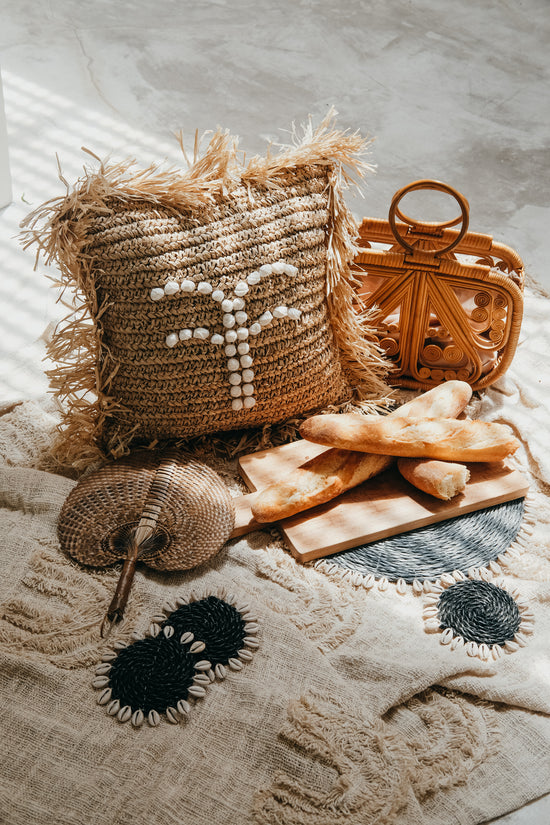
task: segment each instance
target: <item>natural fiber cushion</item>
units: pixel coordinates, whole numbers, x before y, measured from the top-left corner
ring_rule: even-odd
[[[187,171],[136,170],[130,162],[89,171],[64,198],[49,202],[26,220],[31,236],[60,267],[63,285],[76,288],[82,302],[74,318],[57,329],[49,352],[60,368],[51,372],[52,386],[66,406],[59,457],[81,466],[99,455],[118,455],[134,440],[187,439],[207,433],[269,424],[361,397],[376,397],[385,391],[381,379],[385,368],[366,321],[352,309],[353,293],[348,266],[354,255],[357,228],[340,195],[350,170],[361,171],[365,141],[358,135],[339,132],[326,122],[314,133],[307,131],[300,143],[275,156],[255,157],[244,167],[237,163],[237,141],[224,132],[214,134],[205,152]]]

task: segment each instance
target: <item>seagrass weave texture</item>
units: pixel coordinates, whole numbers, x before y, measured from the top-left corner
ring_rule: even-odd
[[[383,539],[333,555],[330,561],[344,568],[379,577],[385,577],[394,582],[403,579],[409,583],[434,579],[457,570],[465,574],[471,569],[487,566],[509,548],[520,530],[524,514],[524,498],[508,502],[394,536]]]
[[[97,300],[109,302],[102,319],[104,344],[119,367],[109,389],[124,408],[125,426],[137,426],[142,437],[184,437],[276,421],[306,410],[349,399],[351,394],[342,371],[325,301],[326,229],[328,218],[327,176],[305,173],[297,177],[291,193],[285,188],[273,192],[256,188],[251,206],[249,193],[241,186],[220,205],[187,218],[148,203],[133,204],[112,200],[109,215],[90,219],[87,253],[100,273]],[[222,291],[225,300],[238,301],[238,285],[249,287],[236,306],[244,305],[245,321],[230,328],[224,326],[224,314],[220,301],[213,300],[212,293]],[[245,279],[263,265],[281,261],[298,269],[296,274],[272,272],[253,285]],[[279,307],[299,310],[299,318],[276,317],[255,336],[249,330],[266,313]],[[162,300],[151,300],[151,290],[185,281],[191,291],[165,295]],[[181,340],[179,330],[206,330],[210,337]],[[252,408],[232,409],[246,398],[255,402]],[[178,335],[176,346],[167,346],[167,335]],[[210,284],[212,292],[198,292],[198,284]],[[242,397],[243,385],[253,388],[253,394]],[[240,385],[230,384],[231,375],[240,378]],[[238,362],[231,371],[228,366],[231,357]],[[231,396],[232,386],[240,390],[239,396]],[[217,334],[224,342],[211,342]]]
[[[357,226],[341,195],[368,168],[362,159],[367,143],[361,136],[333,129],[331,116],[314,131],[311,127],[280,153],[251,158],[245,167],[238,158],[236,140],[224,132],[215,133],[202,156],[197,156],[188,170],[138,170],[132,161],[87,171],[66,196],[44,204],[23,222],[26,244],[37,243],[47,262],[58,265],[60,287],[77,293],[74,317],[58,327],[48,350],[56,366],[50,373],[51,386],[65,409],[59,442],[53,450],[60,460],[80,469],[100,458],[120,456],[132,442],[191,438],[209,433],[258,427],[348,401],[377,405],[388,393],[384,380],[388,366],[375,340],[370,324],[371,313],[357,312],[350,266],[356,252]]]

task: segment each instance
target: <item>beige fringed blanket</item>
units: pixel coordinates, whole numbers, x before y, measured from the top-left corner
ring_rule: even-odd
[[[47,455],[58,413],[47,405],[25,404],[0,419],[0,527],[2,538],[0,592],[1,749],[0,812],[5,825],[74,823],[80,825],[245,825],[401,825],[475,825],[550,791],[550,508],[547,496],[550,472],[546,409],[550,305],[547,298],[528,291],[522,341],[506,378],[484,393],[473,412],[481,418],[508,423],[525,444],[518,460],[530,479],[531,491],[525,523],[511,551],[503,556],[500,572],[483,572],[489,582],[501,581],[525,607],[530,632],[498,658],[470,655],[465,646],[446,645],[425,623],[428,594],[378,583],[367,588],[360,576],[341,577],[320,568],[299,566],[285,551],[276,532],[260,532],[230,543],[205,571],[164,575],[140,569],[125,620],[110,641],[128,642],[133,631],[143,635],[159,607],[177,595],[216,593],[224,586],[253,607],[260,624],[260,647],[251,663],[212,686],[206,698],[195,705],[187,723],[135,730],[105,715],[91,686],[95,666],[106,648],[97,631],[116,582],[116,571],[85,570],[61,554],[55,536],[56,515],[75,481],[51,473]],[[237,492],[234,468],[204,455]]]

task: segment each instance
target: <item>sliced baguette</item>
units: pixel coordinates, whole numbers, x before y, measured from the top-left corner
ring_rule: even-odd
[[[506,458],[519,447],[519,443],[507,426],[475,420],[460,420],[427,418],[421,421],[411,421],[396,417],[363,416],[352,414],[331,414],[311,417],[300,428],[300,434],[308,440],[328,446],[393,456],[433,458],[454,461],[496,461]]]
[[[442,500],[449,500],[463,491],[470,477],[470,470],[463,464],[431,459],[405,458],[398,458],[397,465],[400,473],[408,482],[423,492]]]
[[[342,493],[384,471],[396,460],[392,457],[372,454],[346,449],[330,449],[310,460],[289,474],[260,491],[250,507],[254,517],[260,524],[277,521],[331,500]],[[472,390],[467,383],[459,381],[449,381],[413,399],[388,416],[413,420],[427,416],[438,417],[455,417],[460,414],[470,401]]]

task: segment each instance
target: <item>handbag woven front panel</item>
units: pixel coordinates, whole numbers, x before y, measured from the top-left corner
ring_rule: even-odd
[[[493,236],[467,231],[469,207],[464,197],[451,187],[438,181],[423,180],[407,185],[395,195],[390,208],[389,221],[365,217],[359,229],[360,249],[354,261],[358,295],[364,307],[375,310],[378,342],[394,366],[389,383],[412,389],[429,389],[444,381],[457,379],[468,382],[474,390],[482,390],[498,379],[510,365],[518,342],[523,311],[523,288],[524,272],[522,260],[513,249],[493,241]],[[462,207],[462,218],[442,224],[416,222],[399,212],[398,203],[405,193],[420,189],[429,189],[452,194]],[[448,228],[461,221],[461,230]]]
[[[326,268],[327,177],[302,174],[290,189],[267,190],[238,188],[221,205],[188,218],[147,202],[130,204],[113,200],[110,215],[90,220],[86,254],[93,257],[99,303],[107,306],[102,316],[103,344],[118,367],[108,390],[124,408],[116,413],[111,426],[137,427],[143,437],[184,437],[278,421],[298,413],[346,400],[351,394],[343,376],[328,315],[325,272]],[[152,291],[171,283],[180,288],[158,300],[151,299]],[[285,264],[282,272],[261,273],[262,265]],[[257,283],[246,281],[255,272],[261,276]],[[237,301],[237,310],[223,303]]]

